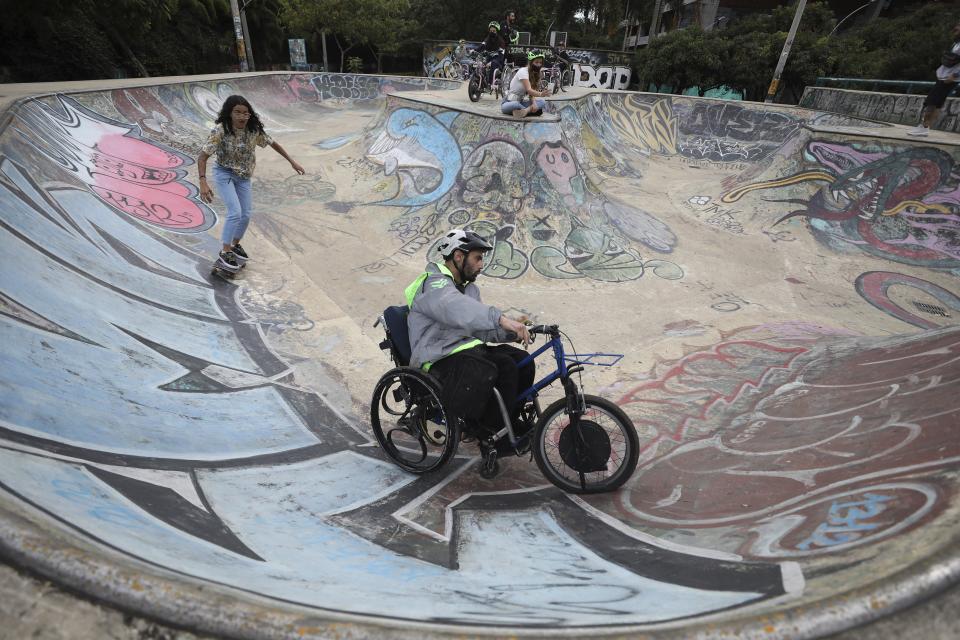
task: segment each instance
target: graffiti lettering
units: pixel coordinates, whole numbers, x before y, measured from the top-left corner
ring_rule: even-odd
[[[602,88],[620,90],[628,89],[632,73],[630,67],[611,67],[601,66],[597,67],[583,64],[573,64],[574,85],[589,88]]]
[[[213,211],[199,200],[196,187],[183,179],[192,160],[186,155],[138,137],[135,127],[106,118],[87,109],[68,96],[58,96],[54,108],[36,100],[28,104],[24,114],[27,124],[17,130],[25,139],[42,153],[73,173],[107,204],[122,212],[152,224],[174,230],[197,232],[210,228],[216,220]]]

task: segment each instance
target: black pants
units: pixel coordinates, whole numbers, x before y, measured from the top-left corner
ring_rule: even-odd
[[[491,57],[489,60],[489,64],[487,70],[487,77],[486,79],[488,84],[492,84],[494,71],[499,69],[502,70],[504,66],[504,56],[499,54]]]
[[[533,361],[521,368],[516,365],[528,355],[527,351],[508,345],[502,344],[493,346],[481,345],[446,357],[433,364],[430,371],[441,383],[444,405],[450,413],[462,417],[468,428],[476,431],[478,435],[485,435],[495,432],[504,426],[499,407],[492,393],[493,387],[497,388],[503,398],[510,416],[516,421],[520,407],[515,404],[519,392],[532,386],[535,375],[535,366]]]
[[[947,98],[957,85],[957,83],[947,82],[938,79],[935,85],[928,94],[924,102],[924,107],[932,107],[938,109],[942,108]]]

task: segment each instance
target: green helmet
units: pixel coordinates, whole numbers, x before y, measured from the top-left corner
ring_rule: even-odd
[[[492,27],[493,28],[495,28],[499,33],[500,29],[500,25],[499,23],[495,21],[491,21],[488,25],[488,29]]]
[[[528,62],[533,60],[537,58],[545,58],[544,54],[537,50],[529,50],[527,56]]]
[[[519,32],[515,30],[513,30],[510,37],[510,43],[513,44],[517,44],[519,40],[519,36],[520,36]]]

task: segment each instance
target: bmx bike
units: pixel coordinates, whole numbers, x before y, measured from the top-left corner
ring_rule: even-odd
[[[473,102],[478,102],[484,92],[488,92],[498,99],[503,99],[505,92],[505,85],[503,79],[503,75],[507,68],[505,64],[503,69],[497,68],[490,74],[489,68],[492,64],[491,60],[497,54],[486,54],[474,51],[470,53],[473,61],[470,65],[470,70],[467,87],[469,99]],[[500,52],[501,56],[503,52],[501,48]],[[488,74],[492,75],[489,79]]]
[[[572,86],[574,78],[573,72],[569,67],[564,70],[561,65],[559,60],[555,60],[550,66],[544,68],[538,89],[541,91],[546,91],[550,90],[554,95],[561,91],[565,92],[567,87]]]
[[[461,441],[476,439],[481,453],[480,476],[491,479],[498,473],[500,456],[530,454],[545,477],[566,492],[585,494],[612,491],[623,485],[633,473],[638,461],[640,443],[632,422],[615,403],[600,397],[582,393],[581,386],[572,378],[587,366],[614,366],[623,356],[619,354],[596,353],[567,355],[558,325],[537,325],[530,328],[531,336],[544,335],[547,341],[517,364],[520,368],[548,351],[552,352],[555,368],[518,395],[517,402],[520,407],[522,432],[515,432],[505,404],[497,389],[493,390],[493,401],[498,403],[503,426],[494,434],[480,438],[473,434],[462,417],[451,415],[444,405],[442,389],[434,376],[418,368],[408,366],[410,351],[406,320],[407,306],[388,307],[373,326],[383,323],[387,338],[379,346],[389,352],[396,366],[379,379],[371,400],[371,424],[378,443],[395,464],[412,473],[423,474],[440,469],[454,456]],[[564,396],[542,409],[538,400],[539,393],[557,381],[561,383]]]

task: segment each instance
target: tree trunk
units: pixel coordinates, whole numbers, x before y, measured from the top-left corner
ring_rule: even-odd
[[[136,56],[125,41],[116,30],[113,25],[98,16],[96,21],[108,36],[126,57],[128,61],[140,76],[149,79],[150,75],[145,67]]]
[[[378,74],[382,73],[382,54],[378,53],[378,51],[373,47],[372,43],[368,43],[368,47],[371,51],[375,57],[377,64],[377,72]]]
[[[336,45],[340,51],[340,61],[339,72],[343,73],[344,62],[345,52],[350,49],[344,50],[339,41],[339,39],[336,34],[332,34],[334,41]]]

